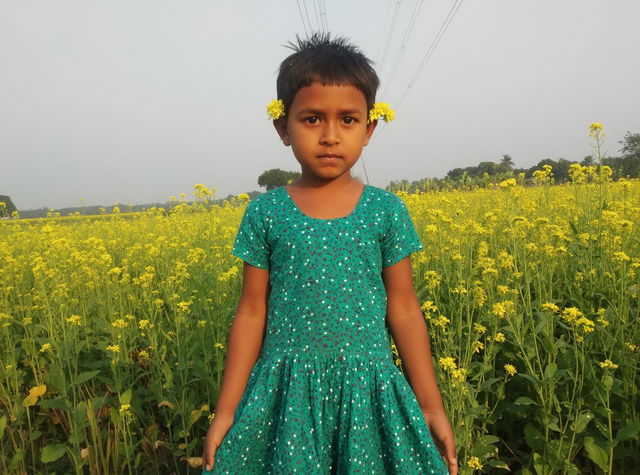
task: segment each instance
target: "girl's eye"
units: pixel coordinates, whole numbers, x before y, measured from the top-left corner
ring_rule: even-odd
[[[355,122],[355,118],[349,116],[345,116],[343,120],[345,124],[351,124]]]
[[[310,116],[305,119],[306,122],[310,124],[314,124],[317,123],[318,119],[318,117],[316,116]]]

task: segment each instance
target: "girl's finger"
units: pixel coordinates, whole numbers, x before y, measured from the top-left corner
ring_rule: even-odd
[[[449,473],[453,475],[457,474],[458,467],[456,453],[455,448],[452,444],[448,444],[446,450],[446,457],[448,462],[449,468]]]
[[[208,471],[212,470],[214,463],[214,461],[216,448],[215,445],[208,455],[207,454],[204,460],[205,460],[205,470]]]

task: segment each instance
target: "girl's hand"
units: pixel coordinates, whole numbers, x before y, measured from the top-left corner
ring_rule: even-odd
[[[216,414],[205,438],[203,458],[203,464],[206,471],[209,471],[213,469],[215,454],[219,446],[232,425],[234,416],[231,414]]]
[[[435,411],[422,409],[423,413],[432,434],[435,443],[442,456],[446,458],[450,475],[457,475],[458,471],[458,465],[456,456],[455,439],[451,425],[444,410],[437,410]]]

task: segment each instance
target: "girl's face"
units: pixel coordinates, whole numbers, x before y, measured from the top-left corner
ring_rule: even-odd
[[[295,96],[285,119],[274,121],[274,125],[284,144],[291,147],[296,158],[301,165],[303,178],[319,178],[325,180],[333,180],[345,174],[350,175],[349,170],[357,161],[361,154],[363,147],[367,145],[374,130],[377,122],[368,124],[368,110],[364,94],[352,85],[323,85],[319,82],[314,82],[308,86],[299,89]]]

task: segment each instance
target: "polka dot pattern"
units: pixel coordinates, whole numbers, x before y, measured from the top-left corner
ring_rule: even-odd
[[[382,269],[423,248],[404,202],[394,193],[366,184],[355,208],[348,216],[331,219],[310,218],[299,209],[283,186],[257,196],[246,208],[232,251],[233,255],[257,267],[269,270],[271,283],[265,339],[260,355],[250,374],[247,386],[234,415],[234,423],[217,450],[213,470],[204,474],[352,474],[444,474],[448,472],[431,436],[417,400],[405,377],[394,364],[386,322],[386,292],[381,274]]]

